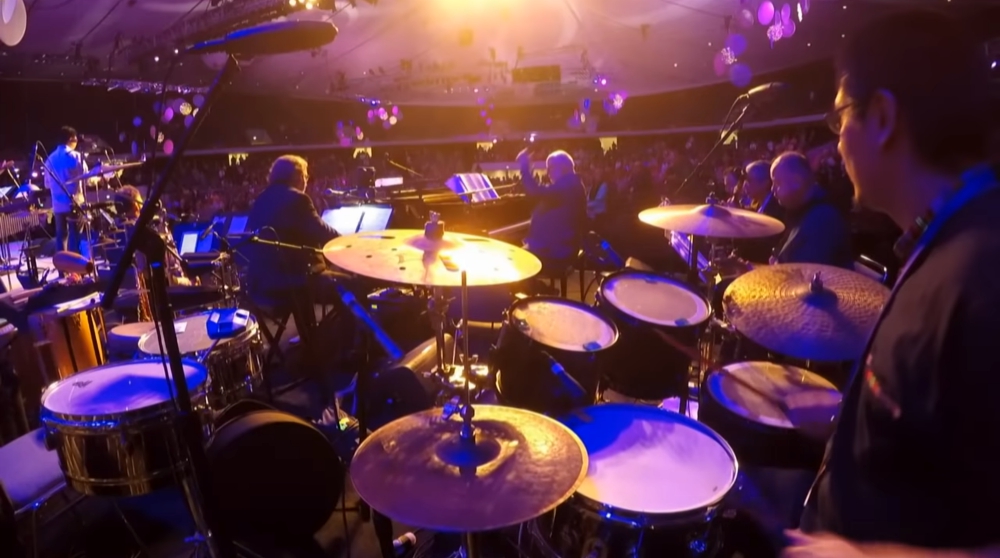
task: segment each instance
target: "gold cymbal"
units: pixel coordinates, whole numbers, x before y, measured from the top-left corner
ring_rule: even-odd
[[[776,235],[784,231],[784,225],[779,220],[754,212],[712,204],[704,205],[672,205],[647,209],[639,213],[639,219],[645,223],[661,229],[699,236],[722,238],[756,238]]]
[[[541,270],[541,263],[537,257],[525,250],[507,243],[484,237],[459,233],[446,232],[441,240],[427,239],[421,229],[396,229],[377,232],[365,232],[339,237],[327,243],[323,250],[327,261],[346,271],[365,277],[390,282],[435,287],[456,287],[461,285],[461,270],[467,271],[467,286],[485,286],[515,283],[537,275]]]
[[[869,336],[889,296],[889,289],[859,273],[835,267],[815,264],[780,264],[759,267],[737,278],[726,290],[723,301],[726,316],[736,329],[752,341],[771,351],[794,358],[827,362],[854,360],[860,357]]]
[[[415,527],[454,532],[474,532],[498,529],[524,522],[545,513],[570,497],[584,479],[588,466],[588,457],[583,443],[569,428],[543,415],[517,408],[483,405],[474,407],[475,442],[466,444],[461,438],[462,420],[457,416],[442,420],[440,408],[403,417],[375,431],[358,449],[351,464],[351,478],[361,498],[377,511],[398,522]]]

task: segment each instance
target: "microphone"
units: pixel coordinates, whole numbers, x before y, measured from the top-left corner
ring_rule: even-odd
[[[213,222],[204,230],[199,234],[198,239],[199,242],[206,239],[213,231],[215,226],[215,222]]]
[[[338,28],[332,23],[320,21],[288,21],[270,23],[232,32],[221,38],[198,43],[185,50],[186,54],[200,54],[222,52],[232,55],[248,56],[271,55],[316,49],[332,42],[338,34]]]
[[[788,88],[787,84],[780,82],[771,82],[751,88],[744,96],[747,99],[765,98]]]
[[[542,356],[548,360],[549,366],[549,370],[553,376],[560,384],[563,389],[563,394],[574,401],[579,401],[586,397],[586,391],[575,378],[569,375],[562,365],[553,357],[549,353],[542,351]]]
[[[322,196],[327,198],[334,197],[340,197],[348,195],[346,192],[339,191],[331,189],[332,188],[327,188],[322,192]]]
[[[81,254],[69,251],[58,251],[53,255],[52,262],[54,268],[61,273],[73,273],[81,275],[85,275],[93,273],[94,269],[93,263]]]

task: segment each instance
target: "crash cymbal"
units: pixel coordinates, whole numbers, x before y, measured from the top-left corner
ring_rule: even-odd
[[[647,209],[639,213],[639,219],[645,223],[661,229],[699,236],[722,238],[754,238],[771,236],[781,233],[785,226],[777,219],[754,212],[712,204],[704,205],[673,205]]]
[[[723,301],[726,317],[738,331],[754,342],[773,352],[799,359],[829,362],[853,360],[859,357],[889,295],[886,287],[856,272],[830,266],[813,264],[780,264],[759,267],[737,278],[726,290]]]
[[[524,522],[545,513],[570,497],[584,479],[588,466],[588,456],[580,439],[565,426],[543,415],[517,408],[483,405],[474,408],[475,443],[466,447],[460,437],[462,421],[458,416],[442,420],[440,408],[406,416],[376,430],[359,448],[352,461],[350,474],[357,492],[372,508],[405,525],[449,532],[474,532],[498,529]]]
[[[484,286],[514,283],[532,277],[541,271],[541,263],[537,257],[523,249],[494,239],[459,233],[446,232],[441,240],[426,239],[422,230],[396,229],[377,232],[365,232],[339,237],[327,243],[323,250],[328,261],[344,270],[365,277],[389,282],[436,287],[455,287],[461,285],[461,270],[467,271],[467,286]]]

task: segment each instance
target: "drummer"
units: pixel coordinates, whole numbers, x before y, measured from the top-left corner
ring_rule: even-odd
[[[791,532],[787,557],[927,556],[1000,556],[1000,531],[997,527],[995,504],[1000,498],[1000,481],[994,464],[1000,452],[1000,415],[996,408],[996,395],[1000,390],[1000,354],[994,348],[1000,304],[1000,183],[986,163],[991,130],[989,68],[982,46],[963,24],[937,11],[899,12],[862,28],[848,43],[838,64],[838,93],[829,119],[859,204],[887,214],[905,231],[896,248],[906,263],[846,393],[824,463],[807,499],[800,532]],[[833,409],[818,409],[800,424],[829,424]]]

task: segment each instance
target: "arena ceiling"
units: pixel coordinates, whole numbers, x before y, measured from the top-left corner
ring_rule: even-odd
[[[195,35],[241,11],[263,10],[256,15],[237,16],[252,24],[279,17],[331,20],[340,30],[337,40],[320,50],[257,58],[244,65],[235,87],[245,92],[309,98],[376,99],[397,104],[474,105],[486,98],[499,104],[555,103],[583,96],[605,97],[646,95],[731,80],[744,87],[750,76],[807,63],[829,56],[853,27],[888,9],[917,5],[952,6],[948,0],[268,0],[0,0],[4,17],[0,22],[0,37],[12,35],[8,14],[15,3],[26,2],[24,38],[14,47],[0,46],[0,78],[60,79],[130,87],[160,79],[175,45],[182,48]],[[187,56],[170,80],[176,84],[203,86],[209,83],[221,55]],[[166,38],[167,29],[182,30],[183,39]],[[775,15],[768,17],[767,1],[773,1]]]

